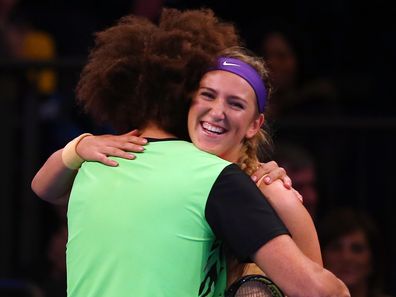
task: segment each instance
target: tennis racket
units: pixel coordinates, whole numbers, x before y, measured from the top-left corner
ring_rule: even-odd
[[[285,297],[282,291],[278,287],[278,286],[271,281],[268,277],[261,275],[255,275],[247,275],[236,281],[226,290],[225,297]]]

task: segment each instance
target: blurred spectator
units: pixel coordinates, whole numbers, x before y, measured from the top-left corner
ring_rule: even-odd
[[[316,220],[317,216],[318,202],[318,194],[316,186],[316,177],[317,177],[314,159],[309,152],[302,147],[293,143],[285,142],[280,142],[275,146],[274,159],[279,165],[285,169],[292,181],[293,186],[303,197],[303,203],[313,219]]]
[[[339,208],[328,213],[320,222],[318,229],[319,239],[321,244],[324,264],[325,267],[331,271],[347,285],[352,297],[385,297],[383,286],[384,280],[383,253],[380,234],[375,221],[364,211],[351,208]]]
[[[304,41],[300,36],[297,30],[292,30],[282,22],[275,22],[273,26],[266,24],[261,26],[261,35],[257,38],[256,52],[264,57],[268,65],[272,75],[272,81],[275,91],[269,105],[269,119],[276,119],[284,117],[303,115],[317,115],[317,113],[328,115],[333,113],[338,110],[337,100],[338,96],[337,91],[333,83],[327,79],[316,77],[310,68],[312,57],[305,59],[309,52],[309,48],[303,48]]]
[[[51,60],[55,58],[56,50],[51,34],[37,29],[30,21],[27,15],[23,14],[17,0],[0,0],[0,64],[0,93],[1,103],[0,114],[2,130],[2,135],[8,144],[0,149],[1,155],[6,156],[4,163],[5,169],[1,174],[2,185],[0,215],[0,223],[8,229],[24,230],[20,233],[7,232],[4,247],[0,246],[2,255],[2,272],[11,277],[22,277],[28,280],[33,279],[39,274],[40,266],[30,265],[39,258],[42,245],[40,240],[35,241],[28,248],[25,243],[31,238],[44,238],[35,234],[39,228],[39,222],[45,216],[35,216],[39,211],[38,205],[27,199],[28,195],[25,191],[25,180],[36,159],[36,139],[38,130],[37,111],[38,103],[46,100],[52,95],[56,88],[56,76],[54,70],[32,67],[22,67],[24,61],[38,62]],[[20,218],[19,215],[29,210],[32,219]],[[18,251],[18,255],[13,255],[14,251]]]

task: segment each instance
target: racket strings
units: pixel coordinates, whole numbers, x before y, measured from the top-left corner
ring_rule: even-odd
[[[271,291],[265,283],[258,281],[248,281],[241,285],[237,291],[236,291],[234,296],[237,297],[270,297],[274,296]]]

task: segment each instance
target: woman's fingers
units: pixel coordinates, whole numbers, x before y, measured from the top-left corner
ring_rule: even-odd
[[[275,169],[268,173],[266,177],[264,178],[264,182],[267,184],[269,184],[278,179],[279,179],[283,182],[284,186],[288,189],[291,189],[291,180],[287,175],[286,171],[282,167],[278,167],[280,168]]]
[[[136,129],[129,132],[122,135],[122,136],[126,136],[126,141],[136,144],[140,145],[144,145],[147,144],[147,139],[143,138],[145,137],[140,137],[140,133],[141,134],[139,130]]]
[[[148,141],[142,137],[136,136],[139,133],[135,130],[122,135],[114,135],[88,136],[80,142],[76,148],[77,153],[85,160],[98,161],[106,165],[113,166],[118,166],[117,162],[108,158],[110,156],[118,157],[131,160],[137,157],[132,152],[144,152],[144,146]]]
[[[298,199],[303,203],[303,197],[298,191],[293,188],[292,189],[292,190]]]
[[[105,165],[109,166],[114,167],[118,166],[118,162],[115,161],[108,158],[106,155],[102,154],[98,154],[97,158],[96,162],[97,161]]]
[[[127,136],[126,141],[130,143],[132,143],[138,145],[143,145],[147,144],[147,139],[143,138],[144,137],[132,136]]]
[[[137,129],[135,129],[131,131],[124,134],[122,135],[126,135],[139,136],[141,134],[139,130]]]
[[[292,183],[290,178],[288,177],[286,172],[284,168],[278,166],[278,164],[274,161],[269,161],[271,162],[264,163],[260,163],[257,170],[253,173],[252,178],[255,181],[260,180],[262,177],[266,184],[270,184],[274,181],[278,179],[282,181],[284,185],[287,189],[291,189],[291,187]]]
[[[122,158],[130,160],[135,159],[136,157],[135,155],[122,149],[121,149],[114,147],[108,147],[103,150],[103,154],[107,156],[119,157]]]

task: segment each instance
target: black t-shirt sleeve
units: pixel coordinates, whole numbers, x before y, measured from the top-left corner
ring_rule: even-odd
[[[270,240],[282,234],[289,234],[287,229],[267,200],[252,180],[235,164],[231,164],[224,169],[218,177],[210,191],[206,206],[205,213],[206,218],[217,238],[222,239],[235,255],[242,261],[246,261],[263,245]]]

